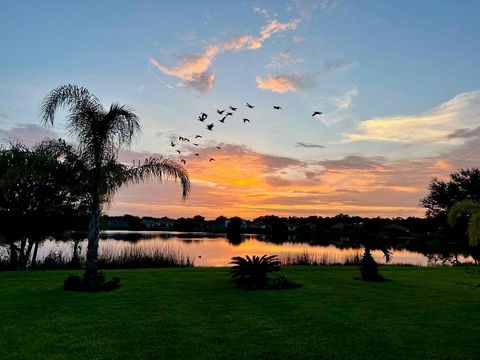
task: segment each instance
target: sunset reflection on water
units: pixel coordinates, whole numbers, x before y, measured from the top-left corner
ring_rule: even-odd
[[[100,242],[100,253],[104,252],[115,253],[131,247],[148,250],[157,249],[167,250],[179,256],[187,256],[194,261],[194,266],[211,266],[215,267],[228,266],[231,258],[235,256],[274,254],[278,255],[282,258],[290,257],[307,253],[314,259],[329,263],[344,263],[346,259],[362,254],[363,248],[339,248],[334,245],[319,245],[297,242],[284,242],[280,244],[272,243],[265,235],[248,234],[242,235],[237,243],[231,243],[224,234],[165,232],[142,232],[120,231],[110,231],[102,234],[102,238]],[[429,264],[426,255],[406,250],[393,250],[390,264],[405,264],[426,266]],[[72,243],[56,242],[52,240],[44,243],[40,250],[40,258],[52,251],[60,251],[69,257],[72,250]],[[385,257],[381,251],[373,251],[374,258],[380,263],[385,263]],[[86,241],[81,241],[82,254],[86,249]]]

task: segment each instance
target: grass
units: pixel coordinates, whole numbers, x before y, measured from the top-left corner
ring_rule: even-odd
[[[118,270],[107,271],[107,276],[121,276],[123,286],[114,292],[102,293],[86,293],[66,292],[61,288],[68,271],[0,272],[0,359],[281,359],[479,359],[480,289],[476,286],[480,281],[480,274],[464,268],[427,268],[381,267],[381,273],[391,282],[367,283],[353,279],[360,275],[355,267],[325,267],[288,267],[282,271],[290,280],[301,283],[302,287],[294,290],[249,292],[235,288],[227,269],[199,268],[185,268]]]

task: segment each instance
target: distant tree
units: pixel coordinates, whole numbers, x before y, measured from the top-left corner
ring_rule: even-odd
[[[59,159],[58,154],[54,149],[59,146],[66,146],[62,141],[45,141],[32,149],[20,144],[14,144],[9,147],[0,150],[0,232],[9,248],[10,258],[10,267],[19,270],[25,270],[29,262],[35,265],[39,243],[49,236],[62,237],[66,232],[77,230],[85,225],[87,205],[79,184],[75,166],[72,157]]]
[[[451,173],[449,181],[441,181],[434,177],[429,186],[429,192],[426,197],[421,200],[421,205],[427,209],[426,213],[427,217],[436,218],[442,222],[446,221],[447,215],[451,207],[456,203],[460,201],[469,199],[473,200],[480,201],[480,169],[474,168],[469,169],[463,169],[456,173]]]
[[[85,277],[85,288],[90,289],[95,289],[97,284],[97,266],[99,235],[99,220],[103,207],[111,201],[116,191],[124,185],[156,178],[161,181],[164,177],[181,180],[183,198],[186,198],[190,190],[190,183],[187,171],[179,164],[171,160],[150,158],[141,163],[135,163],[131,166],[127,166],[118,162],[118,152],[123,148],[130,146],[133,139],[140,131],[141,127],[138,118],[128,106],[116,104],[112,104],[109,109],[105,109],[97,97],[90,93],[87,89],[73,85],[65,85],[52,90],[43,101],[41,111],[42,120],[44,124],[50,123],[53,125],[55,112],[60,107],[66,107],[68,112],[67,121],[67,128],[70,134],[77,137],[78,143],[77,150],[82,161],[85,171],[81,179],[86,185],[88,198],[90,206],[90,217]]]

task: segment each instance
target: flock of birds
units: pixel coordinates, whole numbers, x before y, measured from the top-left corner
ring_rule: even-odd
[[[223,117],[217,121],[224,124],[228,116],[234,116],[234,114],[238,109],[238,107],[229,106],[228,110],[226,109],[223,110],[217,109],[216,112],[219,115]],[[198,147],[201,145],[195,141],[198,139],[202,139],[204,137],[202,135],[196,134],[192,142],[189,137],[178,136],[178,141],[185,143],[191,143],[194,147]],[[208,117],[207,113],[202,112],[198,117],[198,121],[205,123],[205,122]],[[215,124],[213,123],[207,124],[206,123],[206,130],[213,131]],[[180,143],[176,143],[175,140],[170,140],[170,146],[174,148]],[[319,111],[313,111],[312,117],[318,116],[324,114]],[[250,109],[254,109],[256,107],[247,102],[246,107]],[[250,119],[246,118],[243,118],[243,124],[251,123]],[[282,110],[282,107],[274,104],[273,109],[278,110]],[[179,161],[185,165],[187,161],[182,157]],[[214,162],[215,158],[208,156],[210,162]],[[176,148],[176,152],[180,155],[182,155],[182,151],[177,149]],[[197,152],[192,155],[199,157],[200,153]],[[216,148],[220,150],[223,149],[217,145]]]

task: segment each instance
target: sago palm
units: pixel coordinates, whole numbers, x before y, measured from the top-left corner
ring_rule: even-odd
[[[179,163],[166,159],[149,158],[142,163],[127,166],[118,162],[118,152],[122,149],[130,146],[134,138],[141,130],[139,119],[127,105],[112,104],[109,109],[105,109],[98,99],[85,88],[72,85],[65,85],[52,90],[44,99],[41,108],[41,115],[43,124],[54,123],[54,114],[58,108],[63,107],[67,110],[67,129],[70,135],[76,137],[78,141],[78,145],[76,149],[85,169],[84,179],[78,179],[85,182],[91,206],[85,276],[86,286],[93,289],[96,285],[97,275],[97,261],[99,238],[99,219],[103,206],[111,201],[115,193],[123,184],[141,182],[148,179],[158,179],[169,178],[175,180],[179,179],[182,187],[182,198],[186,198],[190,190],[190,183],[187,171]]]
[[[453,205],[448,214],[448,222],[452,227],[462,215],[469,215],[467,230],[468,239],[471,246],[476,246],[479,244],[480,236],[480,202],[473,200],[463,200]]]

